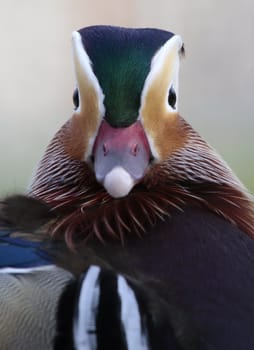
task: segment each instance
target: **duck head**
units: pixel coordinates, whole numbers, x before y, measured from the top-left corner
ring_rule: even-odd
[[[156,29],[135,29],[105,26],[93,26],[74,32],[72,36],[76,88],[73,95],[74,107],[73,115],[54,137],[39,165],[30,188],[30,195],[45,201],[58,211],[61,219],[51,232],[57,232],[67,225],[69,230],[63,230],[67,235],[82,224],[82,231],[92,232],[101,238],[106,231],[121,238],[123,231],[143,231],[146,223],[154,224],[155,220],[170,214],[170,208],[178,208],[182,210],[186,203],[194,201],[226,217],[232,222],[236,222],[252,235],[252,229],[248,223],[253,220],[253,213],[247,193],[238,179],[216,153],[178,113],[178,78],[180,58],[184,51],[181,37],[170,32]],[[239,197],[246,216],[236,213],[235,204],[239,206]]]
[[[166,31],[146,29],[130,29],[106,27],[92,27],[73,33],[73,48],[77,87],[74,93],[75,113],[74,118],[79,120],[83,127],[83,135],[84,141],[82,154],[83,160],[91,165],[97,180],[113,198],[125,197],[144,177],[152,163],[161,160],[170,149],[164,150],[169,147],[168,140],[163,141],[164,136],[161,131],[168,125],[172,128],[176,118],[178,101],[178,83],[179,55],[183,49],[182,38]]]

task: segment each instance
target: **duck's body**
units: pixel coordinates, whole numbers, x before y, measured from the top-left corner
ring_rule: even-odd
[[[181,212],[174,210],[171,217],[158,224],[155,229],[148,230],[142,240],[136,236],[128,240],[124,247],[102,247],[95,244],[94,252],[108,262],[114,269],[135,277],[155,290],[156,298],[160,297],[168,303],[170,323],[179,348],[190,349],[252,349],[254,345],[253,327],[254,313],[254,299],[253,295],[254,287],[254,241],[244,233],[213,213],[197,208],[190,207]]]
[[[162,286],[158,285],[159,293],[165,288],[167,300],[177,308],[172,313],[172,323],[177,331],[185,327],[183,334],[178,338],[188,338],[178,342],[182,345],[186,342],[190,341],[191,337],[186,336],[193,326],[192,336],[197,338],[203,345],[202,349],[251,349],[254,344],[253,330],[254,308],[253,296],[254,284],[254,275],[253,271],[254,261],[253,255],[254,251],[254,242],[237,228],[233,228],[222,219],[211,213],[195,208],[186,208],[183,214],[177,211],[173,213],[172,219],[168,219],[145,237],[145,242],[137,241],[130,249],[134,256],[138,258],[138,263],[142,270],[152,279],[163,281]],[[183,326],[180,328],[178,322]]]
[[[44,266],[25,273],[25,268],[6,271],[0,275],[2,285],[1,302],[6,311],[2,316],[2,324],[9,325],[14,316],[21,328],[10,339],[8,331],[12,332],[9,326],[1,330],[1,337],[8,340],[6,349],[12,349],[12,345],[24,338],[24,350],[27,343],[26,333],[34,347],[37,343],[42,348],[50,343],[53,349],[53,341],[57,334],[56,328],[65,329],[73,324],[73,313],[68,310],[69,302],[74,303],[75,297],[68,296],[63,299],[61,315],[69,315],[57,317],[58,304],[68,283],[72,283],[90,266],[100,266],[125,276],[138,286],[137,293],[143,299],[153,301],[143,303],[144,321],[148,316],[155,317],[154,333],[150,330],[151,349],[168,349],[160,344],[171,344],[172,349],[240,349],[252,349],[253,345],[252,321],[254,313],[253,299],[254,277],[253,267],[254,241],[231,224],[211,212],[189,206],[182,212],[176,209],[172,213],[172,217],[165,220],[149,231],[141,238],[134,236],[126,241],[124,246],[115,243],[102,244],[96,237],[80,247],[76,253],[68,252],[60,242],[51,246],[48,256],[44,255]],[[56,344],[61,349],[66,339],[66,331],[62,331],[62,336],[58,336]],[[113,308],[116,302],[114,295],[110,289],[109,308]],[[13,291],[6,293],[6,280]],[[35,337],[36,332],[43,333],[44,341],[39,337]],[[31,313],[37,321],[31,327]],[[54,261],[61,267],[52,266],[52,259],[55,255]],[[57,326],[63,319],[67,320],[66,324]],[[13,300],[19,301],[13,309]],[[37,253],[41,260],[41,248]],[[106,344],[112,344],[109,336]],[[104,323],[111,322],[106,316]],[[33,242],[31,250],[36,253]],[[164,338],[160,333],[166,329]],[[22,314],[18,312],[22,304]],[[107,335],[110,330],[110,326],[107,331],[103,330]],[[25,305],[30,302],[30,307]],[[24,317],[27,322],[23,322]]]
[[[76,253],[69,253],[53,239],[53,255],[60,256],[57,264],[76,277],[91,266],[112,271],[115,279],[119,282],[119,274],[124,277],[135,296],[143,322],[150,319],[148,327],[141,328],[147,344],[143,349],[254,349],[254,339],[252,328],[254,317],[254,207],[250,196],[235,175],[213,150],[178,113],[178,80],[179,56],[183,51],[181,38],[165,31],[146,29],[139,30],[98,26],[83,29],[73,35],[74,60],[77,83],[77,89],[74,94],[75,111],[72,117],[55,136],[40,163],[29,191],[28,207],[36,207],[37,199],[46,203],[42,216],[35,211],[25,222],[32,222],[33,226],[18,225],[27,206],[18,205],[14,212],[7,210],[9,221],[4,218],[4,222],[22,232],[39,233],[67,243],[68,247],[75,248]],[[106,302],[124,304],[125,295],[120,296],[114,283],[111,291],[117,298]],[[126,331],[120,337],[121,341],[129,331],[118,316],[118,325]],[[101,349],[101,338],[91,349]],[[137,348],[127,347],[123,340],[122,348],[131,350]],[[61,335],[56,344],[62,344]],[[97,331],[99,337],[105,331]]]
[[[108,246],[105,250],[98,246],[93,244],[83,247],[79,253],[69,252],[61,242],[50,242],[43,235],[43,230],[38,226],[40,233],[36,233],[35,220],[33,218],[33,229],[22,233],[22,227],[16,227],[13,218],[19,203],[25,201],[29,206],[29,198],[15,197],[16,206],[14,212],[12,205],[7,205],[14,202],[12,198],[4,203],[0,219],[1,225],[4,224],[5,232],[9,229],[11,236],[6,234],[4,239],[0,241],[0,256],[8,249],[9,257],[5,253],[1,259],[0,276],[0,306],[2,311],[0,317],[0,329],[1,349],[6,350],[27,349],[84,350],[117,348],[118,349],[141,350],[169,348],[178,349],[177,341],[172,328],[168,310],[168,304],[162,296],[158,295],[145,276],[128,273],[129,267],[125,264],[117,267],[116,261],[109,259],[109,254],[115,252],[115,248]],[[7,209],[12,223],[6,224],[5,208]],[[26,235],[25,239],[17,239],[13,235]],[[27,208],[21,207],[19,211],[23,212]],[[36,205],[35,201],[31,199],[31,205]],[[37,242],[29,241],[29,237]],[[15,252],[19,256],[15,260]],[[38,224],[41,220],[37,216]],[[42,238],[38,242],[38,235]],[[38,202],[37,208],[42,204]],[[22,253],[24,258],[22,262]]]

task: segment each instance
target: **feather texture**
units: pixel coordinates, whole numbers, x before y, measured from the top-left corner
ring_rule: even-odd
[[[250,195],[230,169],[216,153],[183,119],[179,117],[180,132],[185,134],[186,140],[183,147],[173,152],[165,161],[152,165],[143,180],[137,185],[127,197],[114,200],[97,181],[90,166],[82,160],[74,159],[65,150],[66,139],[71,138],[69,122],[57,133],[40,164],[30,190],[30,195],[43,200],[52,207],[52,211],[56,218],[49,227],[49,233],[56,237],[64,236],[70,246],[94,235],[103,241],[116,237],[123,242],[125,236],[136,234],[141,235],[147,228],[171,214],[172,209],[176,208],[181,211],[189,204],[205,207],[226,219],[253,237],[254,233],[254,206]]]

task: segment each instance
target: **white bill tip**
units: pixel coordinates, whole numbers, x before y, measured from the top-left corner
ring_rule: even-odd
[[[134,181],[128,172],[123,168],[119,166],[118,166],[114,168],[105,176],[104,182],[104,186],[107,191],[112,197],[116,198],[120,198],[126,196],[130,192],[134,185]]]

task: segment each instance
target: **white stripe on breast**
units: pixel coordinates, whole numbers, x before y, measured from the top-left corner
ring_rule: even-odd
[[[141,319],[137,301],[134,293],[132,289],[128,285],[123,277],[119,275],[118,280],[118,291],[121,301],[121,318],[123,326],[125,331],[128,348],[128,350],[149,350],[148,341],[146,335],[142,332],[141,323]]]
[[[98,279],[100,271],[100,268],[96,266],[93,266],[88,269],[80,290],[80,294],[78,306],[78,313],[77,317],[74,321],[74,326],[73,330],[74,338],[75,350],[97,350],[96,331],[96,311],[98,306],[100,290],[99,289],[99,283]]]

